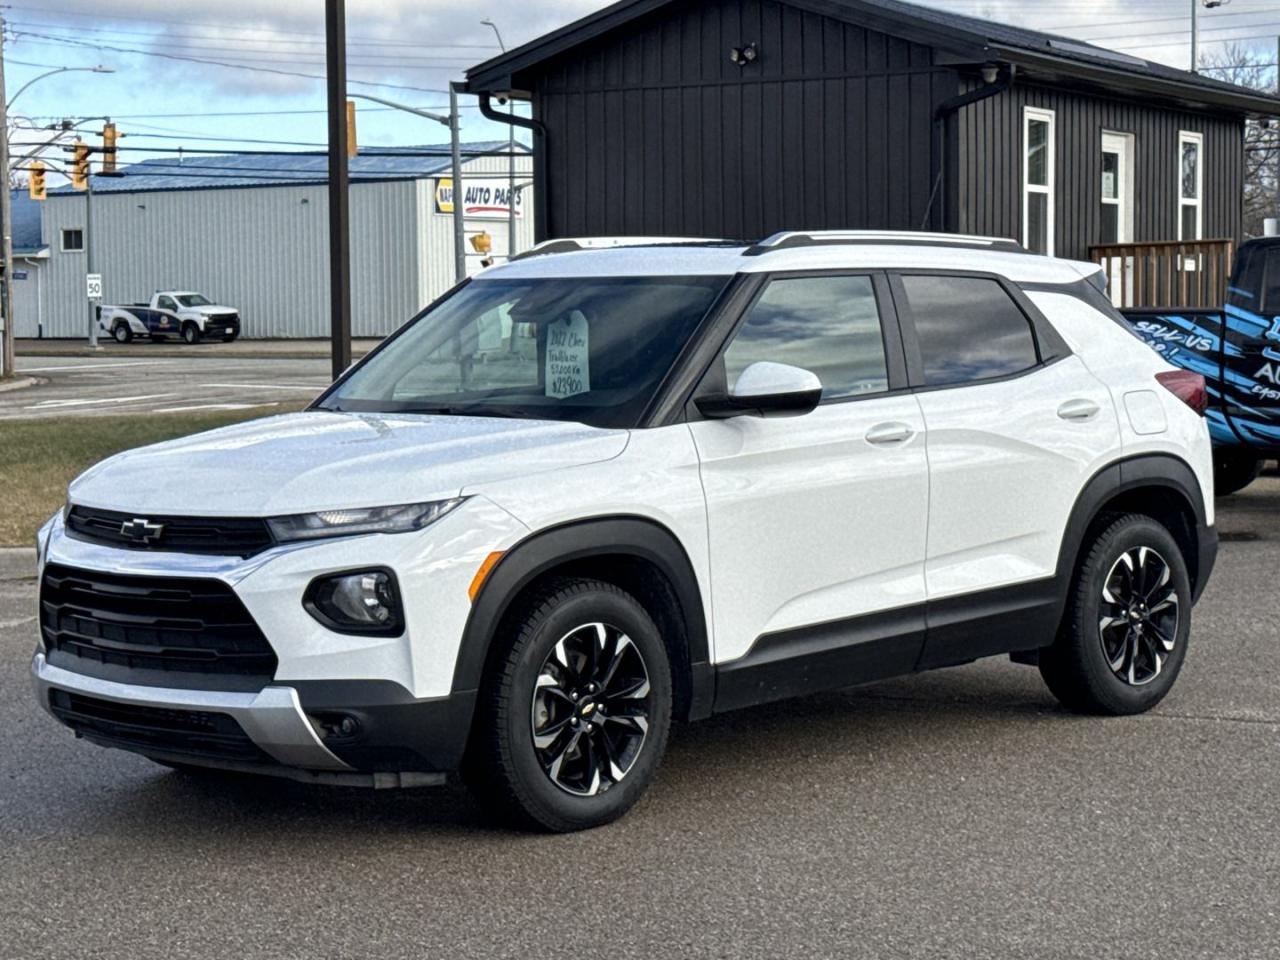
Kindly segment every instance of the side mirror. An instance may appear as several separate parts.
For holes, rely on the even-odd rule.
[[[819,377],[810,371],[794,366],[772,362],[758,362],[746,367],[729,393],[698,398],[695,402],[700,412],[710,419],[724,419],[746,415],[764,417],[792,417],[805,415],[813,411],[820,402],[823,388]]]

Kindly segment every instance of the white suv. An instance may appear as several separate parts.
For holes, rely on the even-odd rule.
[[[1052,692],[1071,709],[1117,715],[1148,710],[1169,692],[1186,655],[1192,609],[1216,556],[1204,381],[1170,366],[1116,321],[1096,266],[1025,255],[1011,243],[946,235],[783,234],[758,244],[562,241],[464,283],[398,332],[305,410],[117,455],[84,473],[39,537],[41,641],[32,665],[40,702],[80,736],[176,766],[215,767],[338,784],[396,786],[435,783],[459,769],[484,802],[533,826],[564,831],[606,823],[627,811],[655,776],[673,721],[1003,654],[1038,667]]]

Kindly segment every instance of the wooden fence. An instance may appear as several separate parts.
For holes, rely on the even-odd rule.
[[[1235,242],[1231,240],[1202,240],[1198,241],[1121,244],[1090,247],[1090,258],[1102,266],[1109,280],[1109,291],[1115,306],[1127,308],[1162,307],[1216,307],[1224,304],[1235,253]]]

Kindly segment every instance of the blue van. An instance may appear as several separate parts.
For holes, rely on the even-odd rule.
[[[1242,246],[1237,257],[1224,309],[1129,309],[1120,311],[1134,332],[1175,365],[1205,376],[1211,404],[1206,414],[1215,448],[1217,495],[1238,492],[1256,479],[1267,459],[1280,458],[1280,237],[1248,241]]]

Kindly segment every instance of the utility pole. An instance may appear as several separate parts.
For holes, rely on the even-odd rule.
[[[336,380],[351,363],[351,295],[350,290],[349,179],[347,151],[347,116],[345,14],[344,0],[325,0],[328,115],[328,173],[330,277],[331,297],[331,376]]]
[[[453,181],[453,210],[452,219],[454,231],[455,261],[455,282],[460,283],[466,279],[465,228],[464,193],[462,178],[461,145],[460,138],[460,113],[458,103],[458,89],[460,85],[456,80],[449,83],[451,144],[451,157]]]
[[[92,211],[93,181],[91,163],[90,171],[85,180],[86,207],[84,240],[86,275],[93,274],[95,270],[93,257],[94,249],[92,238]],[[98,349],[98,340],[97,305],[91,298],[88,302],[88,343],[91,348]]]
[[[0,196],[0,255],[3,259],[3,288],[0,294],[0,310],[3,314],[4,329],[0,351],[0,380],[14,373],[14,330],[12,306],[12,193],[10,189],[7,111],[7,101],[4,72],[4,56],[3,45],[6,26],[4,19],[0,16],[0,173],[3,177],[3,190]]]
[[[1198,50],[1199,46],[1198,15],[1200,0],[1191,0],[1191,60],[1190,69],[1192,73],[1198,73]]]

